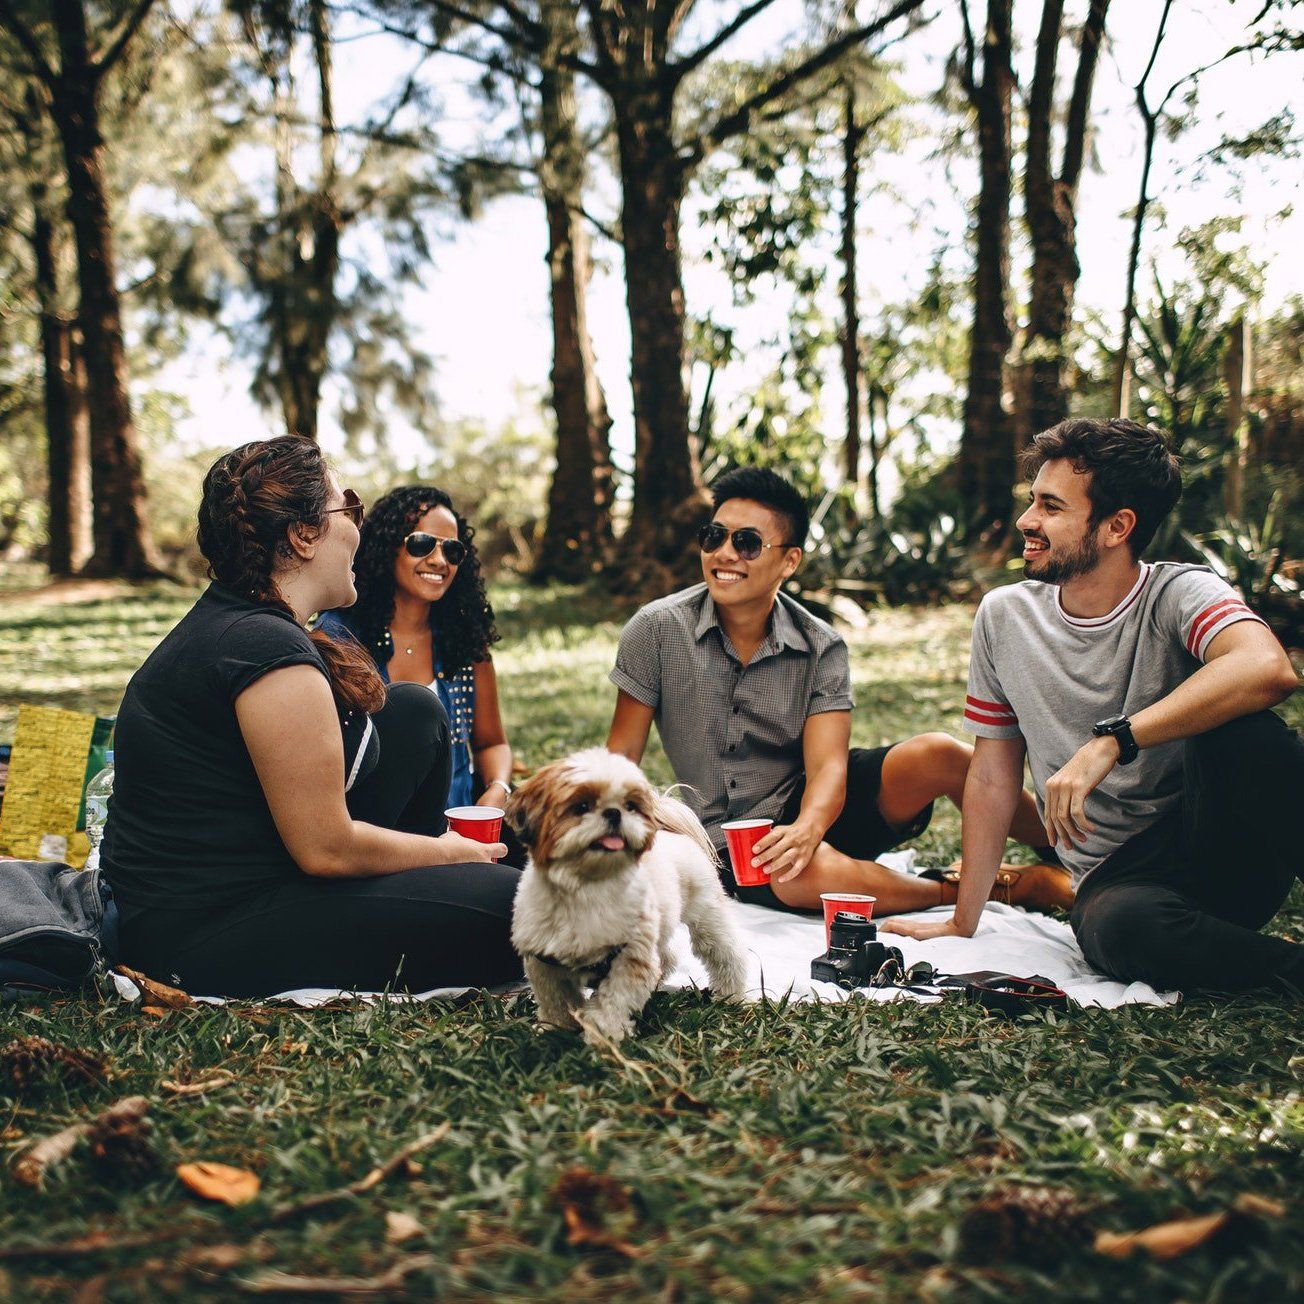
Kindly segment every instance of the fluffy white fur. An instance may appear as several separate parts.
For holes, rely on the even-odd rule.
[[[655,792],[640,769],[626,757],[593,748],[544,767],[511,795],[505,814],[531,853],[515,898],[512,939],[523,960],[544,1025],[580,1030],[591,1045],[622,1040],[665,973],[674,968],[673,937],[681,921],[687,925],[693,949],[707,969],[713,995],[730,1001],[742,998],[746,958],[716,871],[716,858],[701,824],[685,805]],[[585,999],[600,964],[619,947],[607,975]]]

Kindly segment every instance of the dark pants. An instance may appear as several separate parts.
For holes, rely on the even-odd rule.
[[[146,911],[123,923],[125,963],[195,994],[256,997],[301,987],[418,991],[445,986],[492,986],[520,980],[523,968],[509,940],[511,910],[519,873],[507,865],[477,863],[430,866],[372,878],[327,879],[303,874],[228,909],[200,914]],[[399,683],[390,686],[386,704],[372,719],[381,742],[378,762],[346,796],[353,819],[431,837],[442,833],[450,773],[449,724],[439,698],[422,685]]]
[[[1237,991],[1271,986],[1304,992],[1304,946],[1258,932],[1277,913],[1304,867],[1304,741],[1276,715],[1266,711],[1235,720],[1186,742],[1182,807],[1129,841],[1087,876],[1079,888],[1070,921],[1085,955],[1094,967],[1122,981],[1142,980],[1162,989]]]

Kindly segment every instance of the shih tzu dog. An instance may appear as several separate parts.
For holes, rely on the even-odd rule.
[[[716,998],[739,1000],[744,990],[746,959],[715,870],[716,857],[701,825],[686,805],[656,793],[637,765],[625,757],[596,747],[547,765],[515,790],[507,802],[506,818],[531,853],[515,899],[511,941],[522,956],[544,1025],[580,1031],[591,1044],[621,1041],[664,975],[674,968],[673,939],[680,922],[687,924],[693,949],[706,968]]]

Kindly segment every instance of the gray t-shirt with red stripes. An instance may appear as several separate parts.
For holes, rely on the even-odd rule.
[[[1132,715],[1164,697],[1198,669],[1214,636],[1235,622],[1258,619],[1230,586],[1204,567],[1162,562],[1142,565],[1136,585],[1111,613],[1091,620],[1071,616],[1061,607],[1060,587],[1030,580],[994,590],[983,599],[975,620],[965,717],[966,730],[982,738],[1024,738],[1039,810],[1044,814],[1045,783],[1090,739],[1093,723],[1118,714]],[[1180,802],[1183,744],[1175,742],[1144,749],[1130,766],[1116,766],[1086,801],[1086,816],[1095,828],[1084,843],[1056,848],[1076,883],[1108,856]]]

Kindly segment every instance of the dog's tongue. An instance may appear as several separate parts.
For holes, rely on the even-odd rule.
[[[600,839],[600,845],[610,851],[618,851],[624,849],[625,843],[623,838],[617,835],[608,835]]]

